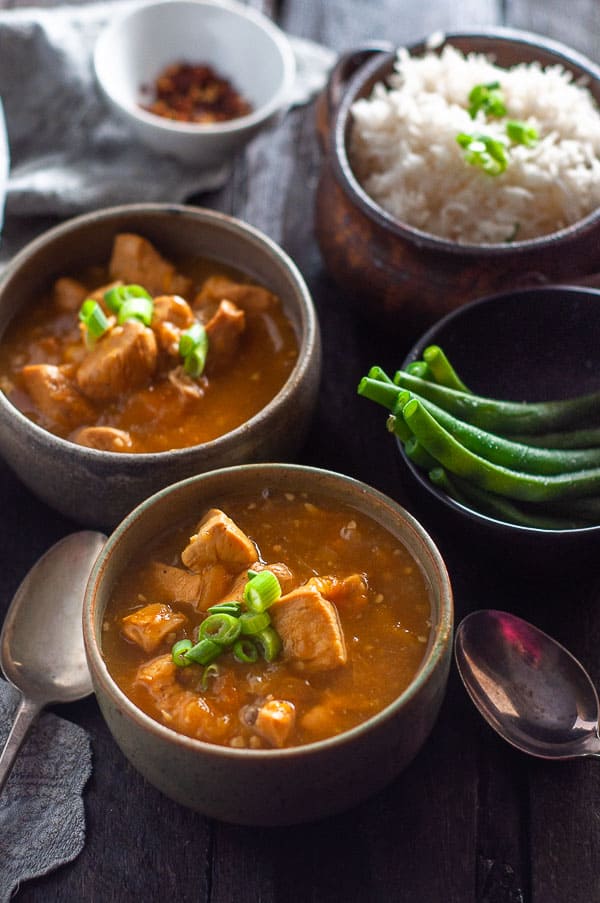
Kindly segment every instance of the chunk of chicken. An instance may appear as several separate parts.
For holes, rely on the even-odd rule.
[[[69,438],[77,444],[90,448],[106,451],[119,452],[128,452],[132,447],[132,440],[130,434],[126,431],[111,427],[105,426],[88,426],[75,431]]]
[[[177,601],[195,605],[200,595],[200,586],[201,578],[199,574],[193,574],[182,568],[174,567],[154,560],[144,571],[144,591],[146,595],[164,602],[170,602]]]
[[[228,729],[230,717],[221,714],[201,695],[183,687],[177,679],[177,669],[169,654],[160,656],[141,666],[136,673],[136,685],[145,689],[156,710],[156,716],[175,731],[200,739],[218,743],[223,741]]]
[[[186,330],[196,322],[196,318],[187,302],[182,298],[176,295],[160,295],[154,299],[153,316],[151,326],[155,334],[160,348],[171,356],[178,357],[178,347],[182,331]]]
[[[237,353],[241,336],[245,329],[245,312],[228,300],[223,300],[206,325],[206,331],[208,338],[208,349],[206,369],[208,375],[217,373],[227,368]]]
[[[89,294],[85,286],[77,280],[67,277],[60,277],[54,284],[52,291],[52,300],[55,307],[62,312],[77,312]]]
[[[185,569],[171,566],[157,562],[152,562],[145,572],[145,576],[151,582],[146,584],[148,594],[155,598],[165,601],[176,601],[191,605],[195,610],[203,611],[220,600],[231,586],[233,577],[222,565],[216,564],[208,566],[199,573],[191,573]]]
[[[276,296],[263,287],[246,283],[238,283],[228,277],[215,275],[206,279],[202,286],[201,290],[196,296],[193,303],[193,307],[209,307],[216,304],[225,299],[230,301],[245,311],[252,312],[263,312],[274,306],[278,300]]]
[[[141,387],[147,383],[154,372],[157,364],[157,348],[154,332],[137,320],[128,320],[121,326],[117,326],[99,340],[93,349],[84,359],[78,368],[76,377],[79,388],[89,398],[102,401],[116,398],[129,390]]]
[[[274,747],[280,748],[284,746],[295,724],[296,713],[295,706],[287,700],[271,699],[266,702],[259,708],[254,725],[256,732]]]
[[[339,609],[346,611],[351,610],[356,613],[368,605],[368,586],[366,578],[360,574],[353,574],[344,578],[332,576],[320,576],[311,578],[307,581],[306,586],[315,587],[323,597],[330,601]]]
[[[73,429],[83,421],[96,419],[94,409],[87,399],[81,395],[69,374],[70,368],[47,364],[26,365],[22,370],[21,375],[26,389],[36,406],[53,425],[63,429]]]
[[[182,365],[180,365],[169,371],[168,376],[169,381],[174,388],[184,397],[196,400],[204,396],[207,381],[203,376],[199,379],[195,379],[188,375]]]
[[[336,608],[330,601],[326,600],[314,586],[303,585],[283,596],[269,608],[273,625],[282,640],[284,657],[290,660],[296,670],[309,673],[330,670],[346,663],[347,655],[343,632]]]
[[[150,242],[141,236],[131,233],[122,233],[115,236],[109,267],[111,277],[127,283],[141,284],[152,296],[166,294],[189,295],[192,285],[191,280],[177,273],[175,267],[163,257]]]
[[[219,563],[232,573],[238,573],[242,568],[247,567],[257,559],[256,548],[252,542],[225,512],[218,509],[210,509],[198,525],[195,533],[182,553],[182,562],[195,573],[201,571],[208,565]]]
[[[148,653],[154,652],[166,639],[170,635],[174,636],[177,630],[187,622],[185,615],[179,612],[175,612],[169,605],[158,603],[151,603],[123,618],[122,625],[122,631],[126,638],[135,643]]]

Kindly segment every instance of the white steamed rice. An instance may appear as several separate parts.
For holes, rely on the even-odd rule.
[[[352,105],[353,125],[350,158],[358,180],[373,199],[398,220],[433,235],[468,244],[493,243],[529,239],[551,233],[577,221],[600,206],[600,115],[591,93],[560,66],[543,68],[536,62],[502,70],[481,53],[465,56],[448,44],[439,55],[430,51],[421,57],[412,57],[401,48],[388,86],[376,84],[369,99],[360,99]],[[507,118],[525,121],[536,128],[540,139],[533,148],[511,144],[507,169],[493,177],[464,161],[463,151],[455,139],[458,133],[480,131],[495,137],[504,136]],[[487,119],[481,111],[473,121],[468,112],[468,95],[475,85],[499,80],[508,116],[499,120]]]

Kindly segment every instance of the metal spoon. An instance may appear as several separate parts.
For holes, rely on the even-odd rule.
[[[600,739],[598,731],[599,707],[598,696],[589,676],[580,663],[559,643],[529,623],[509,613],[492,610],[480,610],[467,615],[456,630],[455,657],[460,675],[473,702],[487,721],[504,739],[523,752],[546,759],[567,759],[582,756],[600,756]]]
[[[85,588],[94,562],[106,539],[103,534],[91,531],[82,531],[67,536],[49,549],[27,574],[17,590],[7,613],[0,637],[0,665],[5,676],[22,694],[13,725],[0,758],[0,792],[8,778],[18,751],[40,711],[48,704],[71,702],[89,695],[92,690],[84,649],[81,620]]]

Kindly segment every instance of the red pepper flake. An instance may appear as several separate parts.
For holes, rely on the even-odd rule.
[[[158,76],[152,90],[155,99],[148,105],[142,105],[143,109],[156,115],[183,122],[208,124],[230,120],[252,113],[252,107],[234,87],[230,81],[220,75],[210,65],[181,62],[166,67]],[[144,88],[146,94],[148,89]]]

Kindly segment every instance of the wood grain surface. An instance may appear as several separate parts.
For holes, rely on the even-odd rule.
[[[592,760],[554,764],[526,758],[499,740],[475,712],[453,668],[441,716],[427,744],[409,769],[381,794],[348,813],[312,825],[281,829],[249,829],[212,822],[171,802],[145,783],[117,750],[92,699],[56,711],[90,731],[95,769],[85,792],[87,842],[78,860],[41,879],[24,884],[16,898],[20,903],[153,901],[172,900],[181,903],[379,903],[598,903],[600,899],[600,765]],[[408,336],[391,337],[352,314],[322,265],[313,236],[313,199],[320,162],[312,105],[292,111],[281,126],[253,141],[224,190],[191,200],[238,216],[263,230],[296,260],[312,291],[322,326],[325,364],[319,407],[301,462],[344,472],[370,483],[406,505],[429,527],[447,560],[455,591],[457,622],[470,608],[507,607],[536,622],[578,654],[600,687],[600,590],[597,573],[571,573],[550,580],[542,569],[516,576],[490,555],[476,554],[457,536],[449,535],[405,494],[394,443],[386,437],[381,412],[356,397],[356,383],[373,362],[394,369],[407,351]],[[505,25],[534,31],[560,40],[600,62],[600,20],[597,0],[466,0],[459,4],[443,0],[255,0],[250,4],[269,13],[287,31],[344,51],[367,40],[384,38],[398,44],[420,40],[432,31]],[[39,503],[1,463],[0,617],[26,571],[46,548],[76,526]],[[0,0],[2,7],[25,5],[13,0]]]

